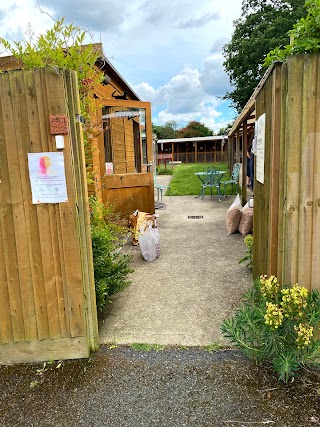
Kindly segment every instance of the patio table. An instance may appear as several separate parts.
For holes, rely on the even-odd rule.
[[[222,177],[226,172],[225,170],[215,170],[217,171],[213,171],[207,172],[209,171],[203,171],[197,172],[196,171],[195,176],[196,174],[201,182],[201,189],[200,194],[195,198],[199,198],[201,195],[203,199],[203,186],[204,186],[206,182],[205,177],[209,174],[207,173],[218,175],[220,178],[221,181]],[[219,191],[218,194],[220,193]]]

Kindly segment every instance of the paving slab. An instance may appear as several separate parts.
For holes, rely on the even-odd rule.
[[[100,338],[102,343],[130,344],[135,343],[155,343],[165,345],[201,346],[213,343],[227,344],[220,331],[221,321],[230,315],[239,302],[242,294],[252,281],[251,274],[244,264],[239,264],[239,260],[245,255],[246,251],[242,235],[238,233],[233,235],[226,235],[225,227],[226,213],[235,196],[230,196],[220,201],[216,196],[207,196],[203,199],[192,196],[173,196],[171,201],[168,196],[164,196],[165,209],[155,211],[159,214],[158,223],[161,240],[161,256],[153,262],[147,262],[142,258],[140,248],[128,242],[125,248],[132,256],[134,272],[131,276],[132,284],[122,292],[113,296],[100,327]],[[167,184],[169,178],[164,175],[162,182]]]

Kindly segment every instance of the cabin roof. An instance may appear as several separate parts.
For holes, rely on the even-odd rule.
[[[129,93],[134,100],[142,101],[139,97],[127,82],[116,69],[108,59],[104,53],[103,50],[102,43],[96,43],[93,45],[99,52],[99,56],[97,65],[103,72],[114,80],[119,82],[123,88],[124,89]]]
[[[133,100],[142,101],[139,97],[127,82],[116,69],[111,63],[105,55],[103,51],[102,43],[96,43],[92,45],[99,52],[99,57],[96,63],[97,67],[106,75],[110,77],[113,81],[119,84],[123,90],[128,92]],[[23,63],[20,59],[18,59],[13,56],[4,56],[0,58],[0,69],[5,71],[22,69]],[[83,45],[84,48],[89,45]]]

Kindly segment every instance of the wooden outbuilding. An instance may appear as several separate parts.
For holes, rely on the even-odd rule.
[[[91,111],[96,127],[95,138],[92,139],[92,164],[93,182],[88,186],[89,195],[94,195],[104,203],[111,204],[123,217],[127,217],[132,211],[137,210],[154,213],[154,194],[152,166],[153,162],[152,129],[151,120],[151,106],[149,102],[142,102],[139,97],[106,57],[103,52],[102,44],[95,44],[94,48],[98,50],[99,56],[96,65],[103,73],[105,77],[102,83],[94,87],[95,111]],[[5,70],[21,68],[21,62],[12,57],[1,57],[0,62],[0,69]]]
[[[161,139],[157,141],[158,147],[158,159],[160,159],[159,164],[171,154],[173,162],[192,163],[202,163],[227,162],[227,138],[224,136],[208,136],[206,137],[180,138],[174,139]]]

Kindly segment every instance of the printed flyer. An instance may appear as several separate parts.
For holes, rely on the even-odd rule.
[[[28,153],[28,162],[33,204],[46,203],[59,203],[68,201],[66,184],[64,160],[64,156],[62,152],[44,152],[42,153]]]

